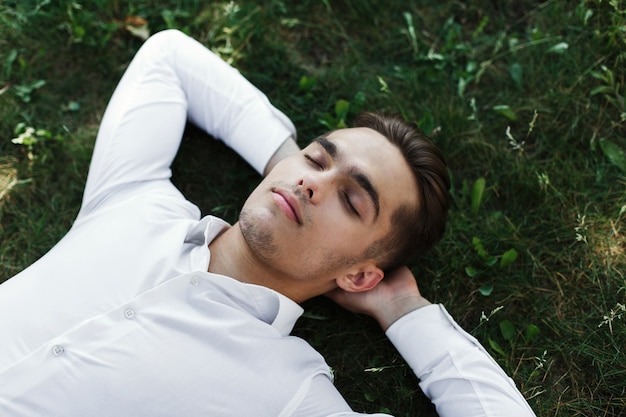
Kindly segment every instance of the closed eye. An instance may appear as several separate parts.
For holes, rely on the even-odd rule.
[[[321,163],[317,161],[309,155],[308,154],[304,154],[305,160],[306,158],[308,162],[317,167],[321,169],[323,169],[324,168],[322,164]]]
[[[344,201],[344,203],[347,209],[352,213],[358,217],[360,217],[359,213],[356,209],[349,197],[348,193],[344,192],[342,192],[342,197]]]

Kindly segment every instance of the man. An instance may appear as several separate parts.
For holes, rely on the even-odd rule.
[[[374,316],[418,376],[441,416],[531,416],[532,412],[512,382],[474,339],[462,331],[442,308],[423,299],[409,270],[401,265],[416,247],[418,252],[441,237],[447,205],[445,167],[436,150],[423,139],[405,149],[380,132],[407,127],[399,121],[366,114],[360,121],[365,127],[335,131],[321,137],[300,152],[294,142],[295,130],[291,122],[243,77],[195,41],[174,30],[155,34],[138,52],[111,99],[100,127],[80,212],[70,231],[47,255],[0,287],[0,416],[355,416],[333,385],[329,368],[315,350],[289,333],[302,311],[297,302],[325,293],[346,308]],[[200,219],[199,210],[170,183],[170,170],[187,118],[237,151],[266,177],[245,202],[239,222],[232,226],[211,216]],[[411,243],[399,229],[413,227],[423,241]],[[427,168],[415,174],[407,157],[412,152]]]

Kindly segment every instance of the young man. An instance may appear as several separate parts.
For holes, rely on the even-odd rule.
[[[421,381],[421,386],[443,416],[533,416],[520,392],[474,338],[462,331],[440,305],[432,305],[422,297],[410,271],[400,265],[415,247],[418,251],[440,237],[447,207],[445,167],[436,150],[424,140],[418,140],[426,149],[393,143],[380,132],[407,127],[398,120],[365,114],[360,123],[366,126],[330,132],[299,152],[292,138],[296,134],[292,123],[243,77],[195,41],[174,30],[155,34],[138,52],[111,99],[100,127],[80,212],[71,230],[47,255],[0,287],[0,416],[355,416],[333,385],[329,369],[317,351],[289,333],[302,311],[297,302],[325,293],[346,308],[375,316]],[[187,118],[237,151],[260,172],[268,174],[244,204],[239,222],[232,226],[211,216],[200,219],[199,210],[170,183],[170,166],[178,147]],[[435,171],[416,171],[410,153]],[[411,245],[402,225],[423,238]]]

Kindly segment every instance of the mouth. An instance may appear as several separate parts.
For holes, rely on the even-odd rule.
[[[277,189],[272,189],[272,196],[281,210],[285,213],[286,216],[299,225],[302,225],[302,220],[300,212],[300,208],[298,200],[290,193],[286,191]]]

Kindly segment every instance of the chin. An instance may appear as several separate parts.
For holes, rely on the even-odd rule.
[[[245,208],[241,212],[239,218],[239,226],[244,239],[251,250],[258,256],[264,259],[269,259],[274,257],[277,253],[278,249],[274,242],[274,238],[271,224],[268,220],[274,216],[265,216],[259,213],[255,214],[252,210]]]

